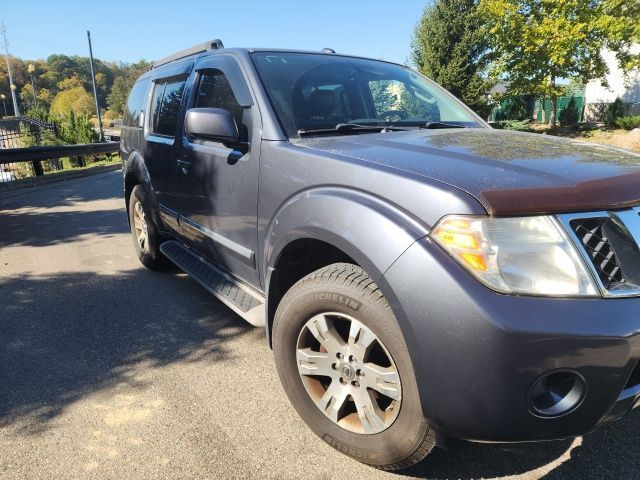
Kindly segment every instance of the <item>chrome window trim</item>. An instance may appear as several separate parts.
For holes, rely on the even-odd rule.
[[[592,260],[585,249],[580,239],[578,238],[570,224],[571,221],[576,220],[592,218],[610,218],[624,228],[632,241],[634,241],[640,250],[640,207],[633,207],[633,208],[615,211],[601,211],[574,213],[559,214],[555,215],[562,225],[566,233],[574,244],[584,263],[590,273],[602,296],[606,298],[623,298],[640,296],[640,287],[635,288],[615,289],[607,289],[600,279]]]

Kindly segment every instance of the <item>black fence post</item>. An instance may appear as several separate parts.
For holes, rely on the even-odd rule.
[[[44,176],[44,171],[40,160],[34,160],[32,163],[35,175],[36,176]]]

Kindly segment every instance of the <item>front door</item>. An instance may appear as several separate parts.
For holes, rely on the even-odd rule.
[[[215,142],[191,138],[184,132],[179,162],[184,175],[180,222],[184,235],[206,243],[206,256],[223,269],[229,271],[251,285],[259,288],[259,278],[256,267],[258,178],[259,168],[260,116],[239,66],[233,57],[226,55],[217,55],[201,60],[195,67],[195,74],[187,103],[188,108],[208,107],[225,109],[233,115],[241,135],[242,145],[231,147]]]

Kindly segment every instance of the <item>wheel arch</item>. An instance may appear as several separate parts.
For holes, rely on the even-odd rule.
[[[157,204],[153,189],[151,184],[150,177],[141,153],[137,151],[133,151],[128,157],[124,165],[123,172],[123,181],[125,204],[127,212],[127,218],[129,218],[129,202],[131,194],[136,185],[141,185],[145,190],[148,196],[153,203],[153,217],[157,224],[156,212],[157,210],[155,207]]]
[[[411,244],[428,233],[428,228],[397,207],[371,195],[358,191],[336,187],[327,187],[301,193],[285,203],[273,218],[267,230],[264,253],[262,257],[266,295],[266,332],[270,346],[273,321],[278,304],[288,289],[299,280],[313,271],[333,263],[342,262],[352,263],[359,266],[377,283],[392,264]],[[393,296],[387,285],[383,287],[379,285],[383,294]]]

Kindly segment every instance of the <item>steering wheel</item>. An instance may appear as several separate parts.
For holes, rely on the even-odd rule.
[[[393,121],[388,117],[398,117],[399,120],[403,120],[407,118],[408,116],[407,112],[404,110],[388,110],[379,114],[378,117],[379,119],[387,121]]]

